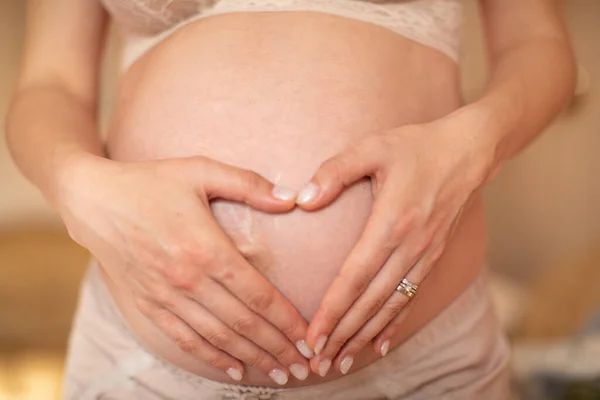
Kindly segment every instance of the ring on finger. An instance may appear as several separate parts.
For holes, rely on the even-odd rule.
[[[397,287],[396,290],[401,293],[405,295],[410,299],[412,299],[417,293],[418,289],[418,285],[415,284],[409,281],[405,278],[404,278]]]

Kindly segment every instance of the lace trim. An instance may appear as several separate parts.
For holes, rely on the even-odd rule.
[[[135,60],[152,47],[186,24],[205,17],[235,12],[311,11],[326,13],[366,22],[384,27],[419,43],[436,49],[455,61],[458,61],[460,42],[460,29],[462,22],[462,13],[461,0],[415,0],[411,1],[385,0],[362,1],[358,0],[127,0],[102,0],[114,16],[130,33],[126,39],[126,48],[124,54],[124,68],[128,68]]]
[[[435,48],[441,51],[452,59],[457,61],[460,42],[460,29],[462,22],[462,8],[460,0],[422,0],[404,1],[374,0],[368,1],[346,0],[222,0],[204,12],[203,16],[222,14],[231,12],[304,11],[313,11],[327,13],[362,21],[385,27],[401,35],[421,43]]]

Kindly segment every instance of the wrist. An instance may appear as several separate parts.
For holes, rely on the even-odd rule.
[[[63,152],[59,157],[58,153],[54,161],[52,171],[52,185],[51,202],[59,209],[63,207],[67,197],[66,194],[76,190],[80,185],[81,179],[89,180],[93,180],[99,167],[111,161],[86,150],[72,150],[74,151]]]
[[[487,183],[493,178],[508,159],[505,143],[506,139],[515,128],[519,117],[510,110],[511,106],[499,104],[499,100],[491,97],[485,97],[480,100],[465,106],[448,115],[443,120],[452,127],[451,131],[458,133],[458,139],[472,152],[475,166],[481,169],[482,183]]]

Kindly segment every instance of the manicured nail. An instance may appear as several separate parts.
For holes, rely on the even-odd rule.
[[[297,204],[303,204],[309,202],[314,199],[317,195],[320,189],[317,185],[311,182],[305,186],[299,193],[297,198],[296,201]]]
[[[382,343],[381,348],[381,355],[384,356],[388,353],[390,344],[390,341],[388,340],[386,340]]]
[[[349,370],[351,367],[353,363],[353,357],[351,356],[346,356],[342,361],[340,365],[340,369],[341,373],[345,375]]]
[[[297,192],[293,190],[286,187],[280,186],[274,186],[272,190],[272,195],[276,198],[284,201],[288,201],[293,199],[297,196]]]
[[[314,357],[314,355],[313,351],[309,349],[307,345],[305,340],[300,340],[296,342],[296,346],[300,353],[305,357],[309,359],[313,357]]]
[[[230,378],[236,381],[241,381],[242,379],[242,372],[239,370],[235,368],[230,368],[225,372],[228,374]]]
[[[322,377],[324,377],[327,373],[331,365],[331,360],[327,359],[325,359],[319,364],[318,371],[319,375]]]
[[[326,343],[328,338],[326,335],[321,335],[318,339],[315,346],[314,351],[314,353],[318,355],[322,350]]]
[[[273,369],[269,374],[269,375],[273,381],[280,385],[285,385],[288,381],[288,375],[283,371],[279,369]]]
[[[300,380],[305,380],[308,376],[308,368],[301,364],[295,363],[290,366],[290,371],[294,376],[295,377]]]

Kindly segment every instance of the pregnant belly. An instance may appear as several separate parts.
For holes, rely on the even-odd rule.
[[[119,160],[139,160],[203,155],[226,163],[256,171],[275,183],[298,189],[309,180],[321,162],[337,153],[362,136],[373,135],[404,124],[428,121],[452,111],[459,105],[456,68],[445,56],[379,27],[324,14],[295,12],[291,13],[240,13],[199,20],[183,27],[136,62],[123,77],[114,118],[107,143],[111,158]],[[369,214],[372,201],[370,182],[362,181],[347,190],[337,201],[322,211],[307,213],[298,210],[282,215],[264,214],[243,205],[221,200],[212,203],[214,215],[241,251],[298,309],[307,319],[311,318],[328,286],[361,233]],[[132,329],[153,352],[194,373],[213,379],[224,380],[223,374],[181,352],[134,309],[126,296],[107,280],[109,288]],[[397,337],[399,342],[438,312],[469,282],[481,262],[476,260],[477,267],[458,268],[455,290],[438,290],[437,296],[422,295],[422,313]],[[260,385],[274,385],[269,379],[248,368],[245,383]],[[375,356],[370,348],[357,357],[356,368],[371,362]],[[447,253],[442,262],[458,264],[457,257]],[[473,219],[467,211],[464,225]],[[318,378],[313,377],[302,384],[309,384]]]

